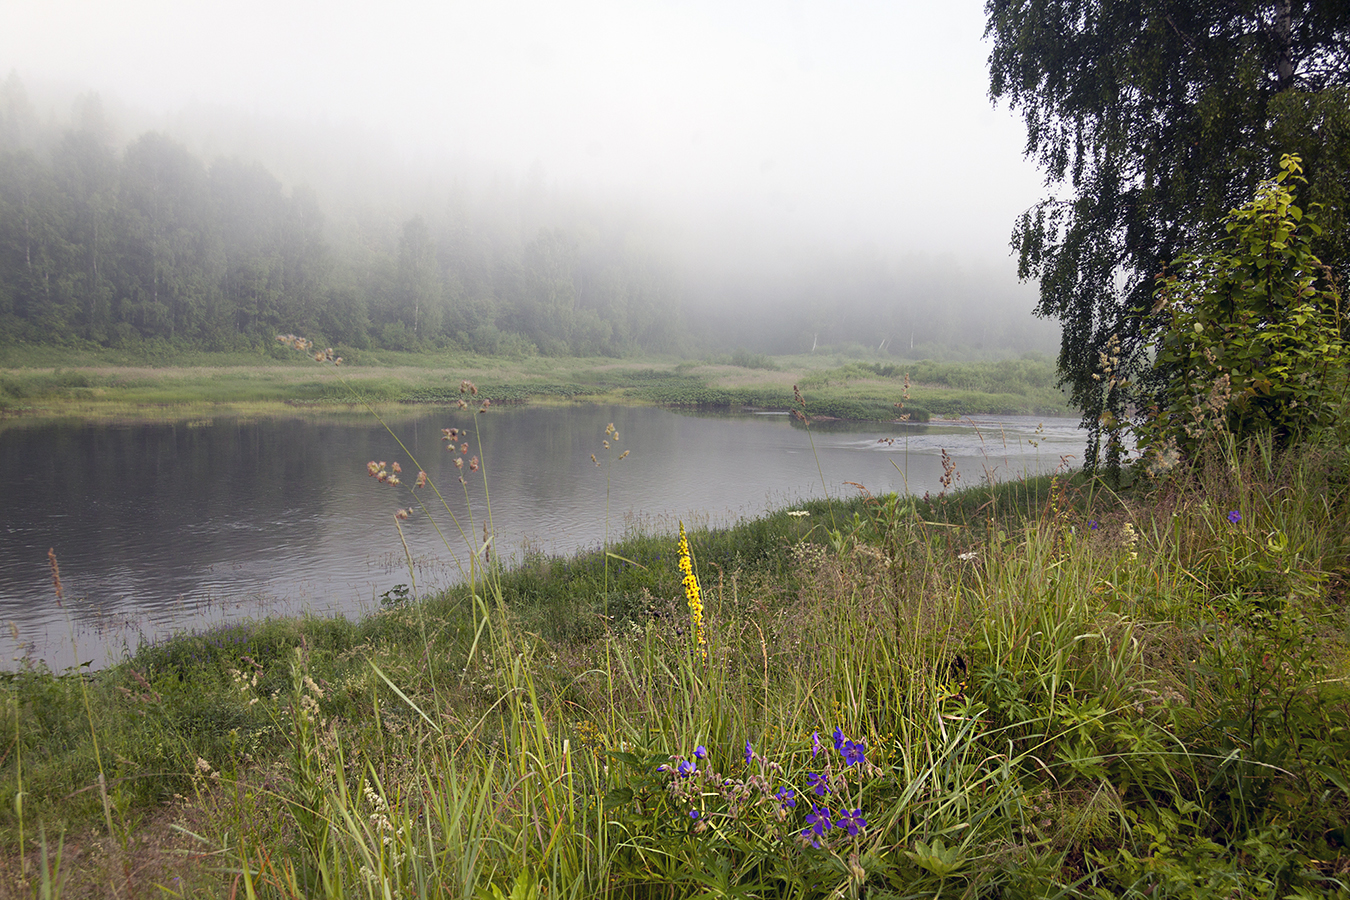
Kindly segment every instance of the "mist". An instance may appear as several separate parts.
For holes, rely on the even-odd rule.
[[[365,273],[348,284],[375,310],[381,276],[391,283],[409,222],[420,221],[435,252],[445,305],[479,306],[486,317],[505,308],[499,262],[556,244],[565,257],[572,305],[605,316],[605,293],[648,290],[650,305],[677,316],[687,344],[664,340],[665,350],[735,345],[778,354],[826,345],[890,353],[1053,351],[1058,328],[1031,316],[1036,288],[1018,283],[1007,243],[1012,220],[1044,191],[1033,165],[1022,159],[1022,125],[987,101],[982,7],[972,2],[941,11],[911,4],[856,4],[841,10],[818,4],[497,4],[486,7],[409,3],[388,11],[347,4],[207,4],[21,2],[0,40],[0,71],[8,70],[5,150],[49,154],[68,130],[91,132],[117,156],[149,131],[166,135],[209,170],[223,161],[260,165],[288,197],[312,197],[334,267]],[[633,286],[637,270],[650,276],[646,288]]]

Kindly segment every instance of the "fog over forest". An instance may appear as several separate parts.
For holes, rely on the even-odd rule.
[[[103,86],[13,72],[0,81],[0,336],[35,341],[74,338],[123,347],[154,338],[209,349],[243,349],[284,330],[307,334],[324,343],[402,349],[452,347],[482,351],[624,355],[639,351],[696,354],[743,348],[758,353],[797,353],[821,348],[907,357],[999,356],[1056,351],[1058,326],[1032,317],[1036,287],[1018,283],[1005,244],[990,251],[991,229],[1006,236],[1016,210],[953,228],[962,213],[933,198],[953,197],[990,174],[971,167],[967,134],[947,145],[939,133],[902,127],[895,140],[932,146],[921,168],[889,174],[874,190],[842,184],[851,162],[815,152],[815,168],[786,150],[750,165],[766,186],[759,193],[726,184],[709,161],[690,151],[690,171],[626,169],[608,179],[540,153],[522,155],[427,140],[353,116],[283,114],[199,99],[149,106]],[[577,153],[602,163],[615,154],[613,138],[593,140]],[[856,99],[838,113],[896,117],[892,110],[859,111]],[[794,168],[805,182],[777,179],[780,167]],[[691,146],[718,137],[704,130],[690,135]],[[839,181],[839,204],[827,201],[834,181]],[[689,189],[703,171],[708,190]]]

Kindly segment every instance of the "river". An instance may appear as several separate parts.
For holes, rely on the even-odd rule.
[[[0,437],[0,657],[9,669],[39,660],[56,669],[88,661],[98,667],[172,633],[242,619],[303,612],[356,615],[378,608],[381,595],[411,579],[393,514],[411,505],[418,460],[442,491],[467,535],[463,538],[444,509],[433,519],[418,509],[403,523],[420,590],[455,581],[471,542],[476,548],[490,507],[496,552],[510,560],[531,552],[569,554],[632,530],[673,531],[679,518],[690,524],[726,524],[809,498],[890,492],[939,492],[944,449],[959,472],[958,487],[1079,465],[1085,438],[1075,420],[1016,417],[909,424],[814,423],[809,431],[778,414],[700,415],[649,407],[582,405],[493,408],[487,413],[420,407],[389,421],[389,431],[367,415],[326,414],[256,419],[214,418],[165,423],[116,423],[57,420],[9,421]],[[401,464],[400,486],[380,483],[366,473],[370,460]],[[49,548],[59,561],[62,591],[59,605],[48,562]],[[447,453],[442,428],[468,431]],[[619,434],[607,452],[602,445],[611,422]]]

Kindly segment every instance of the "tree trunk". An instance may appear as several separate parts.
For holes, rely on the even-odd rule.
[[[1277,91],[1283,91],[1293,86],[1294,64],[1291,53],[1292,47],[1292,0],[1276,0],[1275,36],[1278,48],[1276,83]]]

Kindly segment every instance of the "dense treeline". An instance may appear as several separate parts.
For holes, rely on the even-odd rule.
[[[287,181],[246,154],[211,157],[210,140],[192,150],[175,134],[152,130],[122,142],[96,94],[77,98],[70,121],[40,120],[16,75],[0,83],[0,340],[129,348],[169,346],[209,350],[266,348],[279,331],[304,334],[323,345],[410,350],[451,347],[489,353],[611,355],[728,351],[741,346],[759,353],[792,353],[824,348],[921,356],[1022,352],[1053,347],[1054,336],[991,287],[993,279],[949,261],[895,261],[880,253],[812,247],[764,254],[728,246],[715,222],[682,230],[613,199],[600,201],[561,191],[536,170],[519,183],[441,173],[424,186],[417,172],[366,171],[344,181],[330,176],[343,150],[333,147],[326,172],[283,171]]]
[[[669,305],[671,286],[638,251],[615,259],[588,259],[568,232],[544,228],[513,257],[495,254],[467,231],[437,244],[421,216],[402,223],[395,253],[374,251],[354,260],[336,255],[324,236],[324,218],[314,193],[301,187],[288,191],[259,164],[223,158],[207,166],[162,133],[145,133],[118,155],[91,130],[71,130],[48,152],[0,149],[0,331],[13,338],[46,342],[72,337],[115,347],[156,339],[211,349],[242,349],[268,340],[279,330],[304,332],[328,343],[411,349],[453,343],[489,352],[526,341],[544,352],[616,353],[669,349],[678,333],[675,320],[657,311]]]

